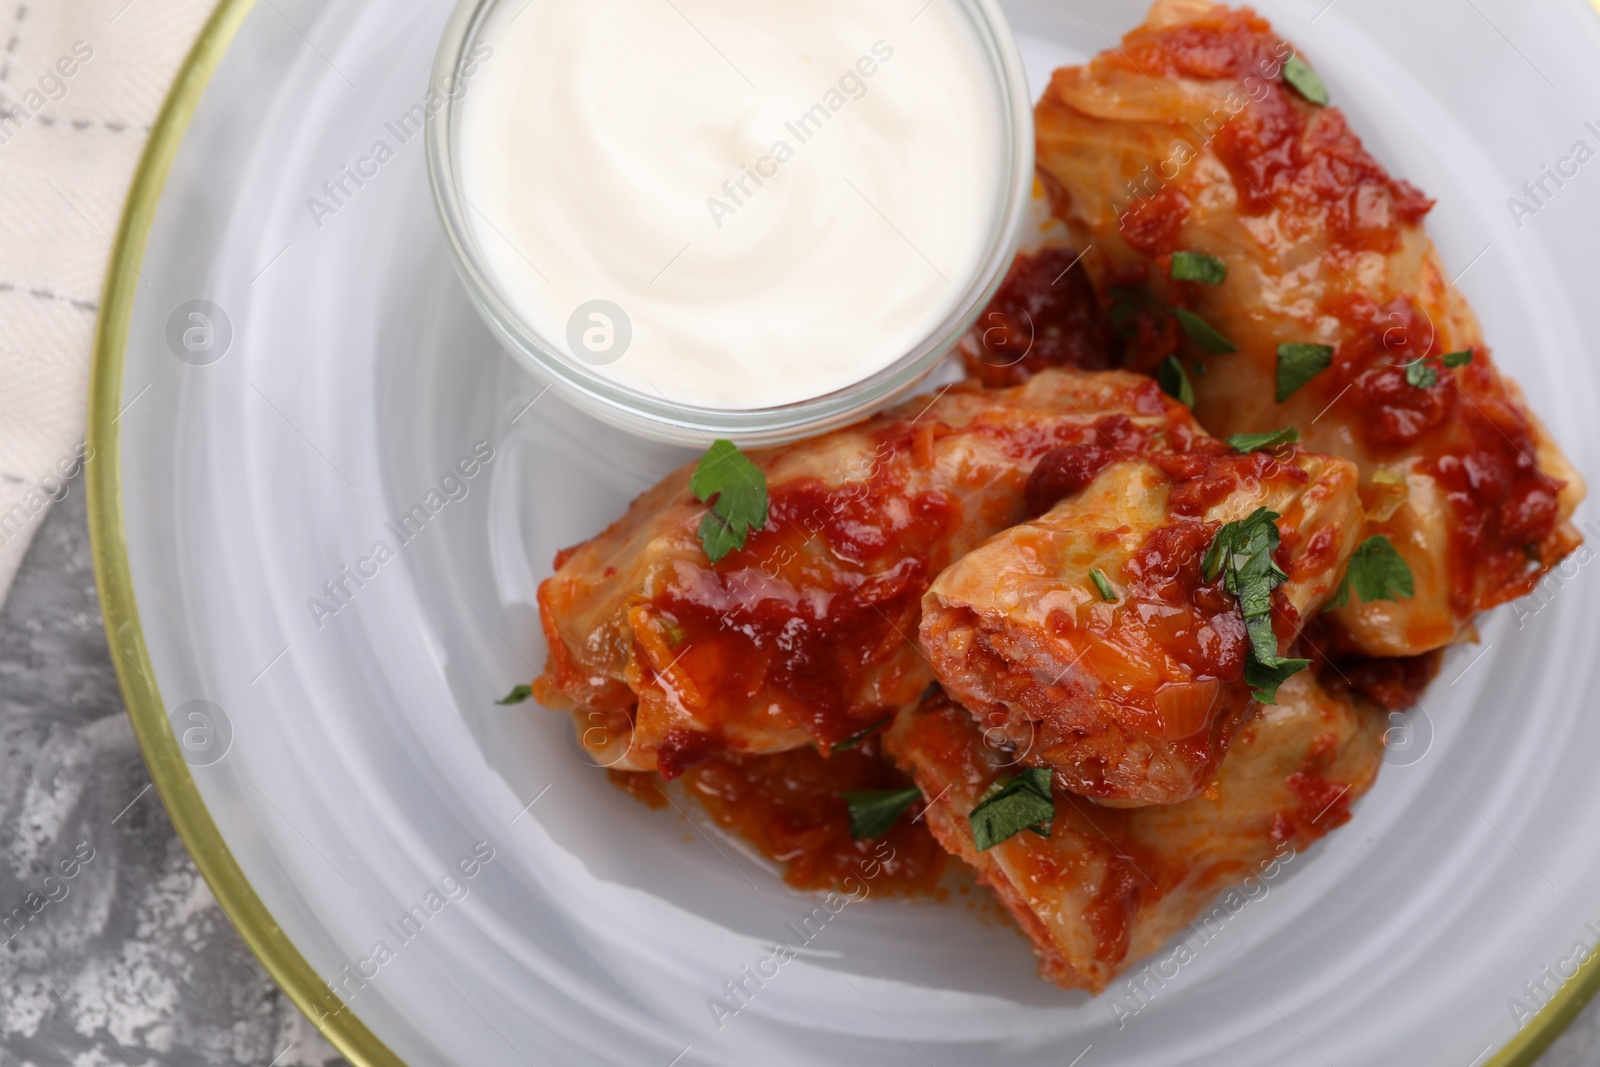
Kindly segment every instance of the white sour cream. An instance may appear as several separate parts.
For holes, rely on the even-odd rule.
[[[743,411],[823,396],[869,377],[914,350],[954,308],[978,269],[994,225],[1005,161],[1003,105],[976,34],[955,4],[943,0],[508,0],[491,16],[483,37],[493,48],[460,104],[460,188],[479,247],[507,297],[538,334],[616,383],[681,404]]]

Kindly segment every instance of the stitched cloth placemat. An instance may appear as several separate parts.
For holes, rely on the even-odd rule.
[[[98,300],[125,195],[147,134],[176,71],[210,10],[211,0],[0,0],[0,601],[50,503],[78,490],[87,451],[84,436],[88,373]]]

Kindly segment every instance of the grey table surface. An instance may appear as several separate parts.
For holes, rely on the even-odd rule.
[[[0,931],[0,1067],[112,1067],[116,1065],[319,1067],[344,1063],[276,986],[240,940],[198,874],[155,794],[123,708],[101,626],[90,556],[82,488],[76,484],[40,527],[0,619],[0,916],[20,905],[64,858],[91,856],[20,931]],[[1600,1066],[1600,1006],[1597,999],[1547,1054],[1540,1067]]]

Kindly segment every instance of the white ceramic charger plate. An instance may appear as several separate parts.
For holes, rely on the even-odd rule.
[[[720,1030],[707,1004],[816,905],[735,842],[629,800],[580,757],[564,718],[491,701],[535,673],[544,656],[533,596],[556,548],[586,538],[686,453],[625,437],[570,410],[496,348],[454,277],[428,199],[421,142],[397,124],[422,99],[446,5],[436,0],[223,0],[162,113],[119,232],[103,305],[91,409],[91,514],[107,627],[136,729],[172,817],[246,940],[349,1058],[360,1064],[907,1065],[1527,1064],[1600,981],[1591,962],[1538,1020],[1521,1027],[1510,1003],[1600,931],[1600,715],[1594,714],[1600,623],[1594,569],[1573,561],[1531,602],[1485,619],[1482,646],[1456,649],[1350,824],[1284,870],[1168,980],[1097,1000],[1041,984],[1020,936],[959,906],[878,900],[848,907]],[[1497,350],[1581,470],[1600,474],[1600,392],[1593,347],[1600,162],[1586,165],[1518,224],[1506,200],[1583,141],[1600,149],[1599,20],[1580,0],[1311,0],[1260,5],[1317,65],[1373,152],[1440,200],[1429,224]],[[1099,50],[1142,17],[1142,4],[1094,0],[1014,0],[1006,5],[1037,88],[1053,66]],[[494,457],[451,493],[427,496],[480,441]],[[406,545],[386,523],[430,502],[442,506]],[[358,566],[372,575],[340,606],[323,588]],[[322,186],[358,164],[370,174],[335,202]],[[218,331],[179,343],[197,299]],[[473,850],[494,855],[467,880],[441,882]],[[909,20],[924,0],[884,0]],[[418,904],[414,937],[395,927]],[[361,165],[382,140],[393,158]],[[395,558],[363,565],[382,541]]]

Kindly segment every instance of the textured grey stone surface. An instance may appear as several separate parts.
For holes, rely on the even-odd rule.
[[[250,954],[216,903],[177,837],[155,792],[126,718],[101,627],[90,557],[82,486],[77,484],[43,523],[0,617],[0,1067],[111,1067],[119,1065],[323,1067],[344,1062],[315,1031]]]
[[[184,850],[156,796],[127,721],[100,627],[80,485],[46,518],[0,616],[0,920],[21,907],[29,919],[16,931],[0,926],[0,1067],[113,1067],[117,1065],[324,1067],[344,1063],[277,988],[228,923]],[[1540,1067],[1592,1067],[1600,1063],[1600,1008],[1592,1004],[1540,1063]],[[93,851],[68,880],[59,865]]]

